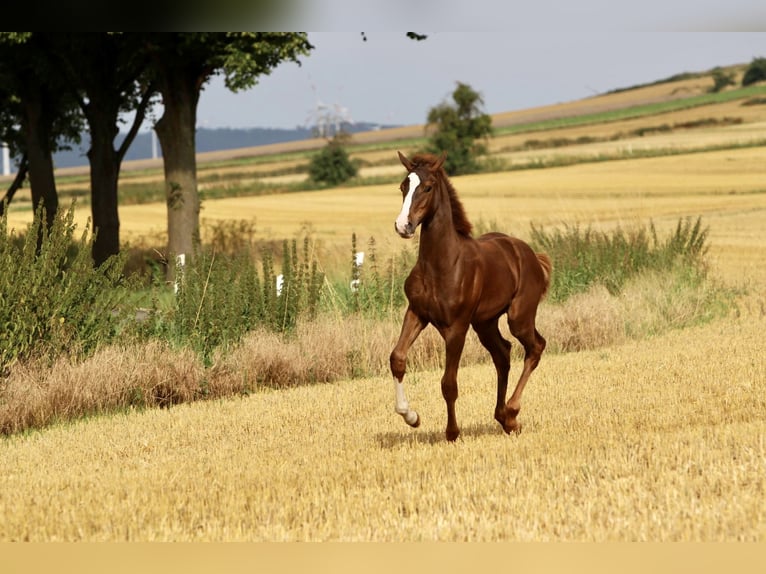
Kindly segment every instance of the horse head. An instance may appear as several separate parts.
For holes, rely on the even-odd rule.
[[[395,222],[395,229],[402,238],[413,238],[416,229],[419,224],[431,217],[437,208],[438,200],[435,190],[443,174],[442,167],[446,158],[444,154],[438,157],[428,154],[421,154],[414,156],[412,161],[398,151],[399,159],[408,172],[400,186],[403,198],[403,202],[401,211]]]

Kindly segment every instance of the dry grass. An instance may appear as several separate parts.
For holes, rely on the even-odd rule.
[[[456,177],[453,181],[472,221],[486,220],[522,238],[528,231],[530,221],[545,225],[576,221],[609,225],[653,219],[672,224],[680,217],[699,215],[714,217],[763,209],[766,175],[763,159],[764,148],[746,149],[700,153],[681,156],[615,161],[548,169]],[[340,252],[345,259],[353,231],[364,241],[373,235],[384,248],[403,245],[391,230],[400,200],[394,186],[379,185],[280,195],[218,199],[204,202],[203,218],[211,222],[236,219],[255,221],[257,238],[272,239],[294,236],[307,225],[331,253]],[[164,204],[126,205],[120,211],[122,237],[133,240],[147,236],[164,237],[166,210]],[[9,226],[25,226],[31,213],[12,209],[9,214]],[[89,208],[76,209],[76,220],[83,225],[89,216]]]
[[[14,367],[12,374],[2,381],[2,401],[0,405],[0,433],[7,434],[50,425],[60,421],[67,421],[92,414],[137,406],[168,406],[174,403],[191,401],[200,396],[200,382],[204,379],[202,366],[191,351],[175,351],[158,341],[126,348],[108,348],[99,352],[89,360],[75,364],[63,358],[50,365],[45,361],[31,362]]]
[[[409,398],[424,420],[420,429],[410,430],[393,412],[393,390],[387,377],[256,393],[248,398],[200,403],[89,420],[0,442],[0,512],[0,539],[41,541],[282,540],[707,540],[766,540],[766,433],[766,364],[760,358],[764,317],[752,313],[737,319],[609,349],[546,357],[527,390],[522,413],[525,428],[521,436],[506,436],[492,420],[494,375],[487,365],[462,369],[458,414],[464,433],[457,445],[443,441],[444,407],[438,388],[439,372],[417,372],[408,379]]]
[[[285,337],[264,329],[253,330],[237,345],[215,355],[211,368],[204,368],[201,358],[188,349],[179,349],[158,341],[105,348],[84,362],[60,357],[52,366],[47,359],[18,364],[3,380],[0,389],[0,435],[10,435],[84,417],[135,408],[162,407],[199,400],[229,397],[269,388],[283,388],[372,376],[389,378],[389,353],[398,335],[403,309],[382,319],[326,313],[309,322],[300,323],[294,334]],[[619,295],[612,295],[599,285],[556,306],[544,301],[538,316],[538,327],[548,341],[547,354],[604,348],[701,322],[702,309],[709,311],[711,286],[673,285],[673,274],[644,274],[628,284]],[[407,358],[410,373],[438,369],[443,364],[444,342],[433,328],[423,332]],[[463,366],[488,362],[488,354],[471,331],[462,356]],[[513,358],[520,361],[524,354],[511,335],[503,319],[499,326],[505,337],[514,342]],[[720,299],[721,293],[711,295]]]

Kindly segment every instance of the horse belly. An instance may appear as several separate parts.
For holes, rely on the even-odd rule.
[[[508,289],[507,285],[500,283],[495,284],[491,279],[485,285],[482,294],[473,316],[474,321],[483,322],[499,317],[509,309],[513,296],[513,292]]]
[[[517,289],[517,275],[514,271],[508,252],[506,242],[508,238],[503,236],[482,244],[482,250],[481,295],[474,315],[476,320],[480,321],[495,318],[507,311]]]

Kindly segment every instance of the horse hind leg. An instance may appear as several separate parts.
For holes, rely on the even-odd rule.
[[[510,359],[511,343],[501,335],[496,319],[485,323],[473,325],[481,343],[489,352],[494,364],[497,374],[497,394],[494,418],[503,426],[505,425],[506,415],[505,403],[510,365]]]
[[[528,322],[522,326],[509,318],[509,325],[511,332],[521,343],[525,351],[525,357],[522,372],[511,396],[505,406],[505,420],[503,424],[504,430],[508,433],[521,431],[521,424],[517,419],[521,406],[521,400],[524,389],[531,374],[538,365],[546,344],[545,340],[535,327],[533,321]]]

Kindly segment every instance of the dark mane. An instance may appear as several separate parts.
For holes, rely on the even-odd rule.
[[[457,194],[442,166],[433,172],[433,167],[438,163],[440,158],[430,153],[421,153],[413,156],[411,161],[416,169],[421,168],[425,168],[434,173],[439,183],[446,187],[450,201],[452,214],[453,224],[458,234],[468,237],[472,235],[472,225],[467,217],[463,206],[457,195]]]

